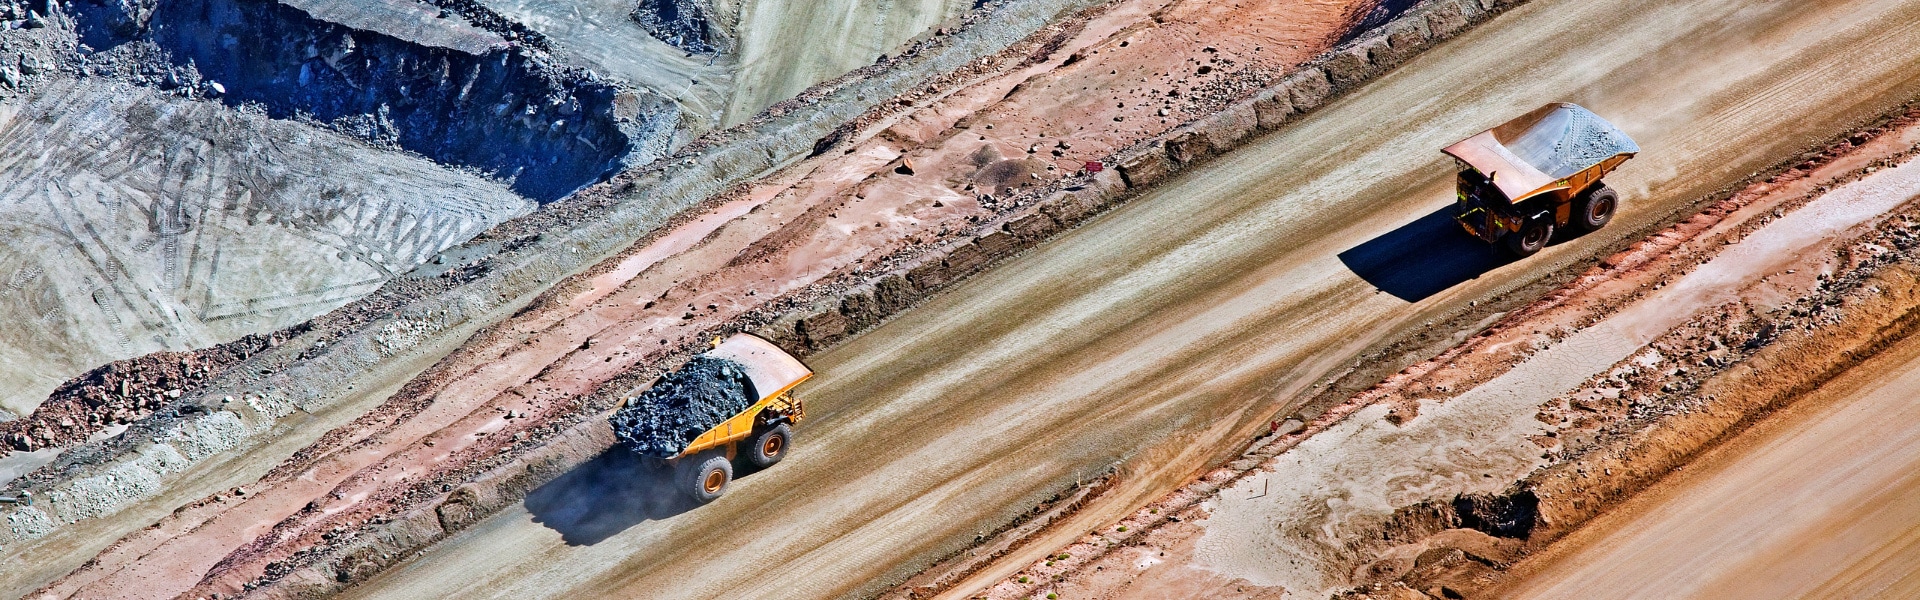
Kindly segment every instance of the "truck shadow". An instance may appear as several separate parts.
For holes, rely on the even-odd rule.
[[[1448,205],[1403,226],[1338,254],[1340,261],[1361,278],[1381,291],[1410,302],[1418,302],[1513,261],[1496,247],[1469,236],[1452,218],[1452,206]]]
[[[534,521],[561,534],[564,542],[571,546],[593,545],[644,521],[668,518],[698,507],[694,501],[674,488],[672,469],[661,461],[649,460],[616,444],[590,461],[530,492],[524,502]]]

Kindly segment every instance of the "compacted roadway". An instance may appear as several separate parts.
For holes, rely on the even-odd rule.
[[[1920,389],[1920,338],[1909,338],[1700,459],[1680,473],[1582,529],[1516,571],[1518,577],[1496,596],[1520,598],[1913,598],[1920,592],[1920,454],[1920,403],[1914,402],[1914,390]]]
[[[1302,391],[1349,366],[1361,350],[1407,335],[1473,301],[1492,298],[1590,256],[1610,243],[1920,93],[1920,2],[1534,1],[1438,48],[1285,129],[1189,173],[810,361],[820,375],[802,387],[812,418],[800,427],[792,457],[771,470],[744,475],[720,501],[694,510],[667,498],[657,479],[617,449],[533,493],[529,498],[348,592],[361,597],[650,597],[805,598],[869,595],[969,543],[1076,481],[1120,466],[1119,483],[1054,536],[1026,547],[1035,555],[1176,486],[1235,448]],[[1526,261],[1511,264],[1464,237],[1442,214],[1451,201],[1452,166],[1439,148],[1550,101],[1578,102],[1625,128],[1645,150],[1608,179],[1625,200],[1609,230],[1561,243]]]

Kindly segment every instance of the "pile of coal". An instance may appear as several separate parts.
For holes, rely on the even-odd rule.
[[[706,356],[697,356],[680,369],[666,376],[654,386],[629,402],[611,418],[613,428],[619,441],[633,451],[642,455],[666,458],[679,454],[697,436],[748,408],[758,397],[742,366],[734,361]]]

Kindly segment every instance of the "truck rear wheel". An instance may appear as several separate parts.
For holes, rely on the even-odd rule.
[[[792,433],[791,426],[783,422],[773,427],[765,429],[750,438],[747,456],[750,464],[758,468],[770,467],[783,459],[791,445]]]
[[[1597,231],[1606,225],[1611,219],[1617,207],[1618,201],[1618,194],[1608,186],[1602,185],[1588,194],[1584,195],[1576,205],[1572,221],[1574,226],[1585,232]]]
[[[702,504],[710,503],[721,496],[729,485],[733,475],[731,462],[723,454],[713,453],[697,459],[683,474],[683,486],[697,503]]]
[[[1509,253],[1518,258],[1529,257],[1544,248],[1552,237],[1554,228],[1552,224],[1544,220],[1536,219],[1527,221],[1520,231],[1508,234],[1505,238],[1505,245]]]

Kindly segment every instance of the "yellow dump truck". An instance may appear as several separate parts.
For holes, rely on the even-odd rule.
[[[748,408],[695,437],[686,448],[666,461],[672,467],[676,482],[697,501],[703,504],[721,497],[733,478],[733,462],[743,457],[756,468],[769,467],[783,459],[792,445],[792,427],[805,419],[804,404],[791,393],[794,388],[811,377],[814,372],[796,358],[765,339],[749,334],[736,334],[714,346],[706,355],[731,361],[742,366],[759,396]]]
[[[1468,233],[1489,243],[1504,242],[1504,247],[1516,257],[1528,257],[1545,247],[1558,229],[1571,227],[1584,232],[1598,230],[1611,220],[1620,197],[1600,180],[1639,151],[1637,144],[1618,128],[1585,108],[1569,103],[1552,103],[1443,149],[1458,165],[1456,219]]]

